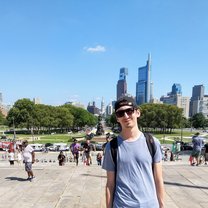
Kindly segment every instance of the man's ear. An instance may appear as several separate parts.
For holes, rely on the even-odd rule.
[[[137,111],[137,117],[138,119],[141,115],[140,109],[135,110]]]

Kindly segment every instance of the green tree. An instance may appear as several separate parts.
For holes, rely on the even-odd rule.
[[[14,121],[15,127],[24,127],[28,129],[30,129],[33,125],[34,107],[34,103],[28,99],[26,98],[22,99],[21,99],[15,102],[14,106],[12,107],[8,113],[7,118],[9,126],[12,126],[13,124],[13,119]]]
[[[5,116],[3,115],[1,111],[0,112],[0,125],[4,125],[6,122]]]
[[[198,113],[196,114],[190,119],[192,123],[192,126],[197,129],[198,128],[205,128],[206,126],[206,120],[205,116],[201,113]]]

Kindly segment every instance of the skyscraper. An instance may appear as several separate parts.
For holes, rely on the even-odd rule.
[[[202,85],[195,85],[192,89],[192,95],[190,103],[190,107],[189,116],[191,117],[197,113],[202,112],[203,110],[202,108],[200,111],[200,106],[201,104],[199,103],[203,102],[205,87]]]
[[[180,84],[178,84],[174,83],[172,87],[172,91],[171,94],[174,95],[178,94],[182,95],[182,89]]]
[[[150,79],[151,61],[151,57],[149,53],[146,66],[140,67],[138,70],[138,82],[136,84],[136,101],[138,105],[145,103],[149,103],[150,101],[150,97],[152,97],[152,93],[150,89],[151,89],[150,86],[151,84]]]
[[[119,75],[119,79],[117,83],[117,100],[122,96],[127,94],[127,86],[126,77],[128,74],[128,69],[126,68],[121,68],[120,71]]]

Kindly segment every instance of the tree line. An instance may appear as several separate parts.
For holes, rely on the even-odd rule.
[[[93,115],[86,110],[69,104],[58,106],[53,106],[41,104],[35,104],[27,98],[19,100],[15,102],[13,106],[9,111],[6,120],[8,126],[18,128],[25,128],[30,131],[31,130],[35,131],[39,134],[41,132],[46,131],[49,133],[55,130],[61,133],[67,132],[71,130],[77,130],[86,126],[95,126],[97,123],[97,117]]]
[[[87,110],[67,104],[59,106],[54,106],[39,104],[35,104],[28,99],[24,98],[16,101],[14,105],[10,110],[6,118],[6,120],[0,112],[0,124],[5,124],[11,127],[18,128],[25,128],[29,131],[33,130],[39,133],[43,131],[47,131],[49,133],[55,130],[61,132],[59,133],[67,132],[71,130],[77,130],[82,128],[86,126],[90,127],[94,126],[98,124],[98,118],[87,111]],[[177,106],[165,104],[144,104],[139,106],[141,111],[141,116],[137,123],[142,131],[158,133],[171,133],[173,129],[180,128],[189,128],[193,127],[198,129],[199,128],[205,129],[208,125],[208,119],[206,119],[202,113],[195,114],[192,118],[186,119],[183,115],[182,109],[177,107]],[[115,112],[112,115],[106,118],[106,125],[115,128],[118,124],[115,116]]]

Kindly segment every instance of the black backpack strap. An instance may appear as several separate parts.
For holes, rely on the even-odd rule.
[[[154,157],[154,156],[156,152],[155,144],[154,139],[151,134],[147,133],[143,133],[146,139],[146,141],[150,154],[152,158],[153,161]]]
[[[152,158],[152,170],[154,174],[154,165],[153,160],[154,162],[154,156],[156,152],[156,149],[154,139],[151,134],[147,133],[143,133],[146,139],[146,144],[147,142],[148,149]]]
[[[115,174],[117,171],[117,154],[118,146],[117,137],[114,137],[110,142],[111,153],[112,157],[115,167]]]

